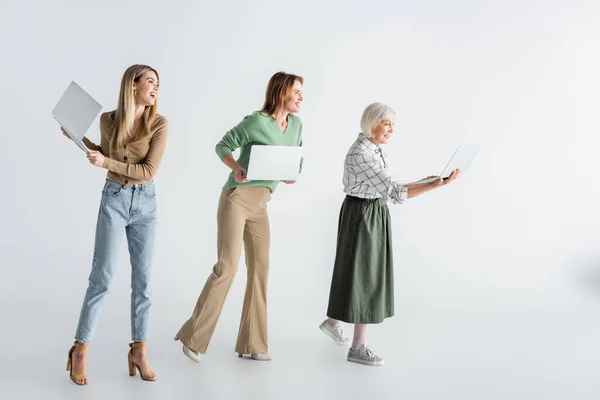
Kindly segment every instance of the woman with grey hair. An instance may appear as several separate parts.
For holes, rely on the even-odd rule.
[[[343,183],[346,195],[341,208],[338,226],[337,248],[326,319],[319,328],[339,345],[348,345],[350,341],[343,333],[341,321],[354,324],[354,337],[347,357],[348,361],[375,366],[384,364],[384,360],[366,346],[366,334],[368,324],[380,323],[394,314],[394,292],[391,223],[387,202],[396,204],[452,182],[461,171],[456,170],[447,178],[425,183],[432,176],[410,184],[402,184],[392,179],[388,172],[387,159],[380,146],[387,143],[393,131],[395,112],[389,106],[379,103],[373,103],[364,110],[361,121],[361,133],[346,155],[344,168]]]

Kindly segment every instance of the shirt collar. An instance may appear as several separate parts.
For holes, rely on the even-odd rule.
[[[374,144],[368,139],[361,134],[359,134],[358,140],[360,140],[363,145],[374,152],[380,152],[381,150],[382,149],[378,146]]]

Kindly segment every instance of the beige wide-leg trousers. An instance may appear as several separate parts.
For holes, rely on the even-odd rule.
[[[243,242],[246,256],[247,274],[247,284],[237,342],[235,351],[244,354],[263,354],[268,352],[267,317],[266,301],[269,264],[270,230],[266,204],[271,198],[270,189],[263,186],[246,186],[235,188],[222,192],[219,202],[217,219],[218,225],[218,238],[217,242],[218,260],[199,297],[191,318],[184,323],[177,335],[181,342],[194,351],[205,353],[215,328],[227,295],[237,271]]]

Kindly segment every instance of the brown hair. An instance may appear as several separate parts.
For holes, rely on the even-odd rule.
[[[273,114],[282,107],[286,97],[296,81],[298,81],[303,85],[303,78],[297,75],[285,73],[286,72],[277,72],[271,77],[267,86],[264,105],[260,111],[271,115]]]

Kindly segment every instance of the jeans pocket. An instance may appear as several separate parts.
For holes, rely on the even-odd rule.
[[[102,193],[103,195],[111,197],[115,197],[119,195],[124,187],[122,185],[114,182],[107,181],[104,186]]]
[[[143,195],[148,198],[153,198],[156,196],[155,185],[152,183],[145,186],[143,191],[142,192]]]

